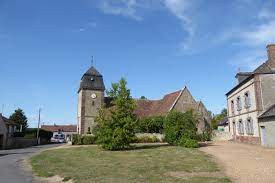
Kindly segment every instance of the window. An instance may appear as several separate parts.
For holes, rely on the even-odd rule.
[[[254,134],[253,123],[251,118],[248,118],[246,122],[246,131],[248,135],[253,135]]]
[[[248,108],[251,106],[251,100],[249,92],[246,92],[244,95],[245,103],[245,107]]]
[[[96,105],[95,104],[94,100],[93,102],[92,100],[92,106]]]
[[[235,114],[234,109],[234,101],[232,99],[231,104],[231,112],[233,116]]]
[[[241,102],[241,98],[239,97],[237,97],[237,110],[240,111],[241,111],[242,107]]]
[[[244,128],[242,120],[239,120],[239,124],[238,122],[239,125],[238,130],[239,134],[244,134]]]

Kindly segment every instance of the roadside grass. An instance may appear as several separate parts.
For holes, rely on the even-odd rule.
[[[31,158],[31,164],[35,173],[39,176],[44,177],[50,177],[56,175],[64,177],[64,181],[71,179],[75,182],[79,183],[102,182],[165,182],[212,183],[226,183],[231,181],[228,178],[224,177],[217,166],[211,158],[202,152],[196,149],[189,149],[173,146],[159,146],[145,145],[143,146],[139,146],[135,149],[126,151],[105,151],[97,146],[79,147],[59,149],[45,151]]]

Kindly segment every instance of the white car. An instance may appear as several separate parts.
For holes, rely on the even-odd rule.
[[[55,136],[51,138],[51,143],[65,143],[66,142],[64,134],[56,134]]]

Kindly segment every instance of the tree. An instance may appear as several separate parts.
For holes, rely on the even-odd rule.
[[[165,120],[164,127],[165,139],[169,144],[176,145],[180,145],[182,140],[183,141],[190,140],[194,140],[196,139],[198,119],[197,117],[192,110],[191,110],[184,113],[178,112],[173,111],[168,114]]]
[[[113,83],[111,90],[107,91],[109,97],[113,98],[112,103],[112,107],[108,109],[100,109],[99,114],[96,120],[98,127],[96,131],[96,135],[98,139],[98,143],[105,149],[110,150],[122,150],[130,147],[130,143],[133,142],[135,135],[134,129],[136,121],[137,121],[134,112],[133,114],[136,105],[134,100],[130,94],[130,90],[126,88],[127,82],[123,77],[118,83]]]
[[[227,109],[223,108],[225,109],[222,109],[221,113],[216,115],[214,115],[213,120],[212,118],[211,123],[212,129],[217,129],[218,125],[218,123],[226,117],[227,117]]]
[[[13,114],[9,117],[10,120],[15,122],[16,123],[20,125],[22,125],[22,132],[24,133],[26,130],[28,126],[28,121],[26,116],[25,115],[24,111],[21,109],[19,108],[15,110]]]
[[[140,99],[144,100],[147,99],[145,96],[141,96]]]

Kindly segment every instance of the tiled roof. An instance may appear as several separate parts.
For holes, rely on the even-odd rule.
[[[177,98],[181,92],[181,90],[166,95],[160,100],[154,100],[140,99],[136,101],[137,105],[137,107],[134,113],[136,114],[138,118],[141,118],[153,116],[162,116],[168,113],[170,109],[173,105]]]
[[[77,125],[43,125],[42,124],[41,129],[48,131],[54,132],[58,132],[60,130],[64,132],[77,132]]]
[[[103,80],[103,76],[93,67],[92,67],[82,76],[81,81],[79,91],[82,89],[83,90],[89,89],[90,90],[97,90],[104,91],[105,89],[104,81]]]
[[[259,118],[262,118],[271,117],[275,116],[275,104],[272,105],[259,116]]]

